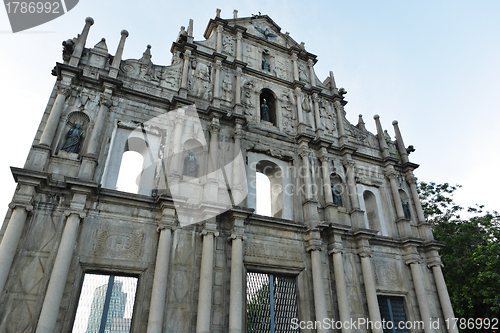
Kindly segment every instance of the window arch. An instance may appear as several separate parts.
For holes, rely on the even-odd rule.
[[[265,88],[261,90],[260,97],[260,117],[261,121],[266,121],[271,123],[275,126],[277,126],[276,111],[276,95],[269,89]]]
[[[270,216],[274,217],[283,218],[284,214],[283,209],[284,205],[283,198],[283,185],[282,172],[280,167],[276,164],[270,161],[262,160],[257,163],[256,168],[257,173],[260,173],[266,176],[269,180],[270,206]],[[260,188],[258,182],[256,191],[258,196]],[[265,186],[263,181],[261,186]]]

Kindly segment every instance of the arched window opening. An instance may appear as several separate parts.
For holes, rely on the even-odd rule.
[[[261,91],[260,98],[260,117],[261,121],[266,121],[276,126],[277,122],[276,121],[276,97],[274,93],[270,90],[265,88]]]
[[[133,151],[125,151],[123,154],[117,181],[116,189],[120,191],[132,193],[139,193],[141,176],[142,176],[144,160],[143,156],[139,152]]]
[[[272,162],[266,160],[262,160],[256,164],[257,177],[259,173],[264,175],[269,181],[269,189],[264,191],[270,192],[270,200],[268,199],[270,203],[270,212],[269,216],[280,218],[283,218],[284,214],[283,209],[284,205],[283,196],[283,185],[282,172],[279,166]],[[259,184],[257,181],[257,200],[259,200],[260,194],[259,188]],[[257,203],[257,209],[259,206],[257,201]]]
[[[256,213],[260,215],[268,216],[272,216],[271,213],[271,183],[269,178],[264,174],[260,172],[256,172],[256,196],[257,200],[256,205]]]
[[[369,228],[374,230],[381,231],[381,227],[379,214],[375,195],[370,191],[364,191],[363,193],[363,197],[365,205],[365,208],[369,226]]]

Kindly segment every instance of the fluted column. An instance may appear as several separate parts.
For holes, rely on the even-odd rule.
[[[240,333],[244,332],[243,325],[243,305],[245,304],[243,296],[244,287],[243,282],[243,243],[246,238],[244,235],[244,216],[233,216],[233,227],[230,239],[232,243],[231,269],[230,286],[229,322],[229,333]]]
[[[118,73],[120,64],[121,64],[122,56],[124,49],[125,41],[129,34],[127,30],[122,30],[121,33],[121,37],[115,56],[114,56],[112,64],[110,68],[109,76],[113,78],[117,78]]]
[[[242,69],[239,67],[237,67],[236,72],[235,99],[235,104],[241,104],[241,83]]]
[[[322,148],[322,154],[320,158],[322,165],[321,169],[322,169],[323,184],[324,188],[323,188],[325,200],[325,204],[326,217],[328,221],[334,221],[333,202],[333,197],[331,185],[330,174],[331,172],[329,166],[327,152],[326,148]]]
[[[333,260],[335,279],[336,290],[340,319],[343,323],[350,323],[351,317],[350,306],[347,293],[347,286],[345,280],[345,275],[343,259],[342,254],[344,253],[340,249],[335,249],[330,252],[332,254]],[[342,325],[342,333],[351,333],[352,331],[349,325]]]
[[[349,191],[349,195],[352,209],[357,210],[361,209],[360,208],[357,192],[356,186],[355,175],[355,162],[351,159],[345,159],[343,162],[344,166],[346,170],[347,179],[347,183]]]
[[[396,177],[397,175],[394,169],[393,168],[389,168],[383,171],[385,171],[385,176],[390,179],[391,190],[395,204],[397,215],[398,220],[401,219],[405,219],[405,217],[401,201],[401,196],[400,198],[399,190]]]
[[[0,293],[3,293],[12,264],[26,220],[28,213],[33,210],[33,206],[29,204],[22,204],[10,203],[9,208],[13,210],[9,221],[1,242],[0,245]]]
[[[188,81],[189,64],[189,60],[191,55],[191,51],[189,50],[185,50],[184,54],[184,58],[183,69],[181,80],[181,89],[187,89]]]
[[[318,230],[311,230],[307,236],[308,246],[307,251],[311,253],[311,262],[313,282],[313,289],[315,309],[315,320],[323,323],[323,319],[328,318],[327,309],[326,296],[323,275],[323,266],[321,260],[321,252],[323,249],[320,234]],[[317,328],[318,333],[328,332],[328,330],[322,328],[322,326]]]
[[[311,180],[310,167],[309,158],[310,150],[307,148],[302,147],[299,153],[302,159],[303,168],[303,172],[301,172],[301,176],[304,176],[304,187],[305,187],[304,191],[306,200],[311,200],[312,198]]]
[[[296,98],[297,112],[297,117],[299,124],[299,125],[304,123],[303,118],[302,106],[301,97],[301,89],[298,87],[296,87],[294,93]]]
[[[85,21],[86,23],[81,34],[78,39],[73,52],[70,58],[69,65],[75,67],[77,67],[79,63],[85,44],[87,39],[90,28],[90,26],[94,24],[94,20],[90,17],[87,17]]]
[[[67,217],[66,222],[50,278],[36,330],[36,333],[53,333],[55,330],[56,322],[59,311],[68,274],[78,233],[80,220],[86,217],[85,212],[70,210],[64,213]]]
[[[222,41],[223,27],[222,25],[218,25],[216,29],[217,33],[217,38],[216,51],[217,53],[221,53],[222,45]]]
[[[204,230],[202,232],[203,238],[202,261],[201,259],[200,279],[198,305],[197,318],[196,333],[209,333],[211,324],[212,287],[213,271],[214,241],[214,237],[217,237],[219,234],[217,230],[215,221],[211,222],[206,221]]]
[[[363,278],[367,300],[369,313],[370,321],[375,322],[381,322],[381,318],[376,291],[376,285],[374,277],[370,258],[372,254],[364,253],[360,253],[362,269]],[[375,333],[383,333],[382,328],[373,327],[372,332]]]
[[[215,65],[214,88],[214,93],[213,104],[216,108],[220,106],[220,74],[222,66],[222,61],[218,59],[215,61]]]
[[[314,93],[313,95],[314,109],[315,119],[315,123],[316,131],[317,135],[321,136],[323,133],[323,126],[321,122],[321,119],[319,107],[319,98],[317,93]]]
[[[174,217],[172,216],[170,224],[161,224],[157,229],[160,234],[159,239],[156,259],[154,277],[151,295],[150,311],[148,320],[147,333],[161,333],[162,331],[167,289],[169,265],[172,243],[172,232],[174,227],[173,222]]]
[[[298,62],[298,57],[297,53],[292,53],[292,58],[294,81],[299,81],[299,76],[298,65],[297,60]]]
[[[445,320],[449,320],[449,322],[453,322],[453,318],[455,318],[454,312],[452,306],[449,295],[441,268],[442,264],[437,262],[436,264],[432,265],[432,269],[440,302],[443,313]],[[458,333],[457,327],[453,325],[449,325],[448,332],[451,333]]]
[[[413,175],[411,171],[405,174],[405,178],[408,183],[409,183],[412,197],[416,209],[418,220],[421,223],[425,223],[426,221],[418,193],[416,184],[417,182],[417,178]]]
[[[236,35],[236,60],[241,61],[242,61],[242,34],[239,30]]]
[[[241,123],[237,122],[236,125],[234,137],[233,159],[232,164],[232,179],[231,190],[233,197],[234,205],[239,205],[244,198],[243,193],[242,181],[241,176],[245,177],[245,167],[240,163],[244,160],[238,156],[241,154],[241,147],[242,127]]]
[[[45,146],[50,147],[53,141],[57,128],[64,106],[66,99],[70,94],[71,88],[70,86],[59,86],[57,89],[57,96],[54,103],[52,108],[40,139],[39,144]]]
[[[423,283],[424,278],[421,269],[421,265],[416,261],[411,261],[409,264],[411,268],[412,277],[419,307],[421,320],[424,322],[424,333],[434,333],[434,331],[430,325],[430,320],[432,319],[428,302],[427,296],[427,292]]]
[[[100,102],[100,106],[96,120],[90,137],[89,142],[86,153],[89,155],[96,156],[98,152],[99,145],[100,139],[102,135],[102,131],[105,123],[108,111],[112,104],[111,96],[101,95]]]

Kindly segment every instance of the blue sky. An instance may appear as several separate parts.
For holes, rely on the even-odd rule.
[[[87,47],[92,46],[105,36],[110,53],[115,53],[122,28],[129,31],[123,58],[140,58],[148,43],[152,45],[152,60],[158,64],[170,64],[170,44],[175,40],[181,25],[187,26],[189,19],[194,19],[194,40],[201,40],[209,19],[215,17],[215,8],[222,8],[222,18],[232,18],[233,9],[238,9],[240,18],[260,12],[269,16],[298,42],[304,41],[308,51],[317,55],[316,73],[322,81],[332,69],[338,86],[347,89],[347,117],[352,123],[357,124],[358,114],[363,114],[368,131],[375,132],[373,114],[379,114],[384,128],[393,136],[392,120],[398,120],[405,144],[415,146],[416,151],[410,155],[410,160],[422,166],[415,172],[419,180],[463,184],[456,196],[457,202],[465,206],[484,203],[488,209],[500,209],[495,193],[500,184],[498,175],[500,136],[497,128],[500,121],[500,36],[500,1],[308,1],[228,1],[210,2],[81,0],[75,8],[58,19],[21,33],[12,34],[5,11],[0,10],[0,70],[0,99],[4,128],[0,133],[3,157],[0,161],[0,179],[3,189],[0,195],[0,215],[4,216],[16,185],[10,173],[9,166],[23,166],[55,80],[49,73],[56,62],[61,62],[61,42],[81,32],[86,16],[92,16],[95,22],[90,31]]]

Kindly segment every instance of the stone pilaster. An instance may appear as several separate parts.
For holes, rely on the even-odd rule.
[[[299,74],[298,65],[297,60],[298,62],[298,57],[297,53],[293,52],[291,57],[292,59],[293,69],[293,73],[294,81],[299,81]]]
[[[243,307],[245,303],[243,295],[244,288],[243,281],[243,275],[244,271],[243,266],[243,245],[246,238],[244,234],[244,219],[248,216],[245,214],[241,214],[233,212],[232,219],[232,226],[231,235],[229,239],[232,243],[231,271],[230,288],[229,324],[229,333],[240,333],[244,332],[243,323]]]
[[[215,62],[215,67],[214,65],[215,70],[214,83],[214,92],[212,104],[215,107],[220,107],[220,75],[222,68],[222,61],[218,58]]]
[[[184,57],[183,68],[182,72],[181,83],[179,91],[179,96],[183,98],[187,98],[188,81],[189,67],[189,63],[191,54],[191,50],[185,50],[184,53]]]
[[[410,267],[418,304],[419,307],[421,320],[424,322],[424,333],[435,333],[431,326],[430,322],[432,318],[430,311],[427,294],[423,281],[422,266],[421,268],[420,260],[407,260],[406,262]]]
[[[323,126],[321,122],[321,119],[319,107],[319,98],[317,93],[313,93],[314,111],[315,119],[316,135],[319,137],[323,136],[323,132],[324,132]]]
[[[348,140],[344,127],[344,114],[343,106],[338,100],[334,102],[334,108],[336,112],[337,120],[339,135],[340,142],[340,146],[346,145],[348,144]]]

